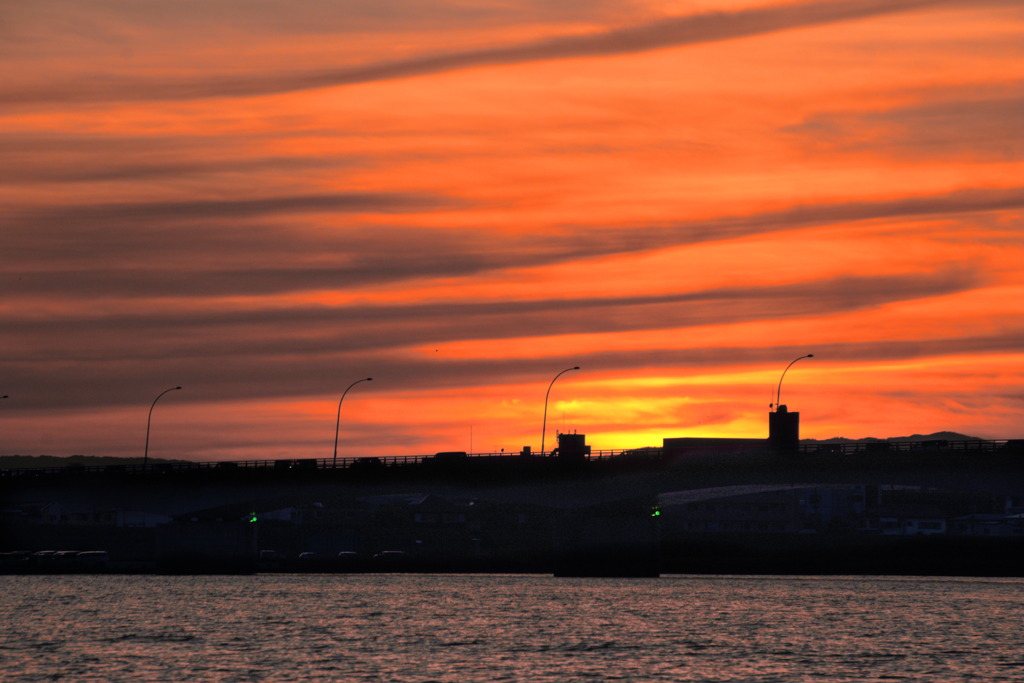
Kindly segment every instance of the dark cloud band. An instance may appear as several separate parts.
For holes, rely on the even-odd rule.
[[[643,25],[616,29],[594,34],[564,36],[516,45],[421,56],[401,60],[324,71],[270,74],[253,77],[214,76],[201,79],[165,80],[138,79],[131,76],[107,76],[103,78],[83,78],[54,86],[29,86],[0,88],[0,102],[11,104],[167,100],[257,96],[412,77],[484,66],[504,65],[552,60],[636,53],[672,47],[713,42],[901,12],[943,3],[932,0],[840,0],[779,5],[728,12],[717,12],[664,19]]]
[[[355,218],[347,228],[302,227],[281,220],[295,214],[322,212],[347,214],[365,210],[401,212],[461,205],[458,199],[402,194],[303,196],[249,200],[111,204],[16,210],[0,221],[6,229],[6,251],[11,263],[0,275],[0,282],[10,298],[59,294],[67,298],[112,297],[125,299],[254,295],[339,290],[435,277],[455,278],[508,269],[533,267],[795,229],[814,228],[856,221],[922,218],[992,212],[1024,208],[1024,187],[993,190],[974,189],[890,200],[795,206],[786,210],[657,225],[565,226],[540,234],[505,236],[484,231],[362,225]]]

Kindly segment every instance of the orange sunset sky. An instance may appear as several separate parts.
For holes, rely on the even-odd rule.
[[[886,437],[949,430],[991,439],[1024,438],[1024,4],[1013,2],[846,1],[782,3],[717,0],[674,1],[250,0],[32,0],[0,8],[1,390],[0,454],[142,456],[149,405],[168,386],[153,413],[149,457],[201,460],[331,456],[339,396],[357,378],[342,407],[339,456],[539,449],[545,392],[557,372],[579,364],[552,387],[546,442],[552,448],[557,430],[584,432],[595,450],[657,446],[665,436],[767,436],[767,414],[782,371],[793,358],[813,352],[786,374],[781,401],[801,413],[802,437]]]

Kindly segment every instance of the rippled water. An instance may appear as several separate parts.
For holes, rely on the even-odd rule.
[[[0,678],[6,681],[60,680],[129,681],[604,681],[1022,681],[1024,671],[1024,579],[797,578],[668,576],[657,579],[563,579],[541,575],[264,575],[236,577],[99,576],[0,576]]]

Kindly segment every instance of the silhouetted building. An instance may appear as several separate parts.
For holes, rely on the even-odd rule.
[[[855,486],[799,487],[759,490],[733,495],[721,495],[730,492],[712,489],[705,492],[696,491],[660,497],[660,501],[665,511],[663,524],[666,535],[719,533],[760,534],[802,534],[829,533],[848,530],[856,526],[865,513],[865,487]]]
[[[591,447],[585,443],[585,434],[568,434],[558,433],[558,446],[555,453],[560,460],[567,462],[584,462],[591,451]]]
[[[787,406],[781,404],[775,412],[769,412],[769,439],[718,437],[684,437],[663,439],[663,452],[666,459],[697,458],[704,456],[718,457],[732,455],[754,455],[767,452],[784,453],[795,453],[800,449],[799,412],[789,412]]]
[[[867,525],[860,531],[875,532],[884,535],[938,535],[947,533],[947,520],[945,514],[937,506],[913,504],[903,505],[883,505],[873,509],[871,515],[866,519]]]
[[[1005,514],[973,514],[954,518],[950,522],[950,533],[961,536],[1004,537],[1024,537],[1024,514],[1009,515]]]

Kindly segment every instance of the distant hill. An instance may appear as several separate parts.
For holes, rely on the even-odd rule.
[[[65,457],[45,455],[36,456],[22,455],[12,455],[8,456],[0,456],[0,469],[19,469],[65,467],[69,465],[77,465],[102,467],[110,465],[122,465],[143,464],[143,457],[122,458],[114,457],[75,455]],[[149,462],[154,464],[161,463],[184,462],[180,460],[173,460],[150,458]]]
[[[926,435],[916,434],[908,436],[881,438],[868,437],[856,439],[852,439],[844,437],[834,437],[827,439],[820,440],[816,439],[801,439],[801,443],[855,443],[878,442],[916,442],[934,440],[959,441],[982,441],[983,439],[954,432],[944,431]]]

